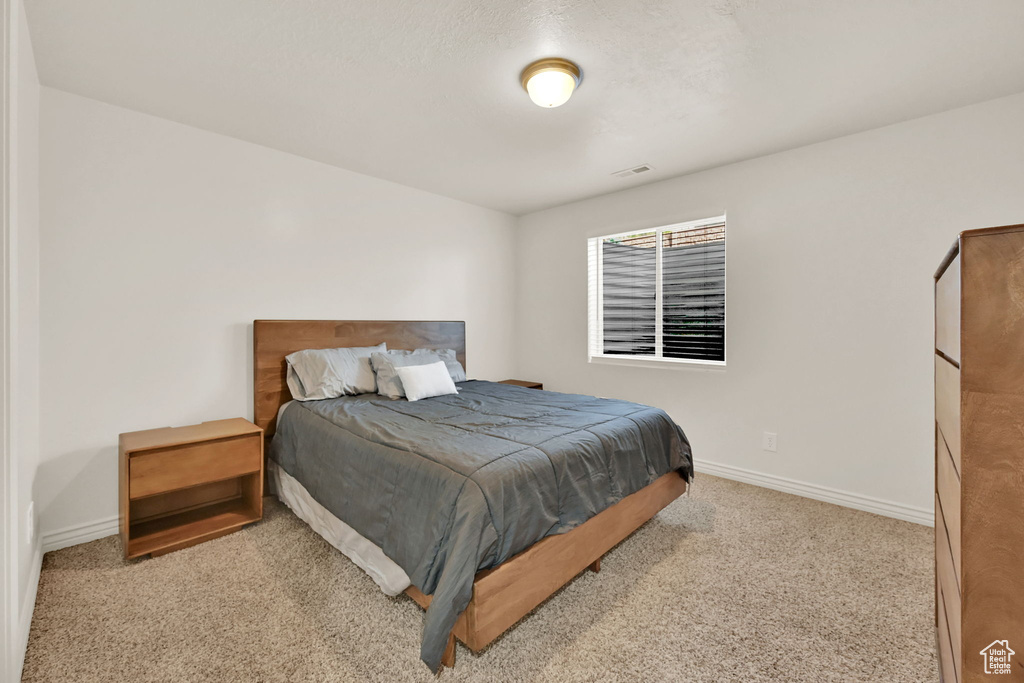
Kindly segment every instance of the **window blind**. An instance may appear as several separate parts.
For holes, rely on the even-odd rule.
[[[650,355],[655,353],[657,314],[656,289],[656,233],[652,232],[621,238],[606,238],[601,242],[602,262],[603,353],[608,354]]]
[[[724,225],[685,230],[666,230],[662,232],[662,310],[663,322],[662,353],[665,358],[725,361],[725,246]]]
[[[588,242],[588,343],[590,356],[640,357],[645,359],[678,360],[724,363],[726,343],[726,265],[725,216],[646,231],[592,238]]]

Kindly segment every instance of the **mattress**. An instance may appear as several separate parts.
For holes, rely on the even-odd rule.
[[[566,532],[673,469],[692,478],[691,450],[683,432],[662,410],[630,402],[535,390],[490,382],[470,381],[459,384],[460,394],[412,402],[367,395],[292,404],[281,416],[271,447],[271,458],[319,504],[402,569],[412,584],[433,598],[425,618],[421,657],[430,668],[437,670],[451,628],[470,600],[476,571],[495,566],[548,535]]]

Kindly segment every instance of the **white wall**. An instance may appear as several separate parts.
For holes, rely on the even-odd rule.
[[[39,551],[38,535],[28,539],[28,528],[35,525],[35,520],[28,520],[28,506],[32,499],[39,453],[39,195],[38,177],[40,88],[24,11],[19,11],[17,134],[17,178],[16,231],[11,245],[16,264],[17,286],[13,322],[16,333],[12,357],[12,389],[15,399],[12,405],[13,429],[12,436],[17,457],[18,478],[21,551],[21,581],[19,595],[26,596],[32,587],[32,564],[41,558],[35,556]]]
[[[117,505],[117,434],[125,431],[252,414],[251,322],[256,318],[339,319],[449,319],[466,320],[469,376],[502,380],[513,367],[514,219],[510,216],[44,87],[41,127],[42,273],[42,435],[39,512],[48,539],[80,540],[79,532],[98,536],[113,532]]]
[[[517,365],[520,377],[544,382],[547,388],[631,399],[665,408],[686,430],[698,459],[727,466],[716,471],[743,478],[751,471],[811,485],[761,478],[762,482],[842,500],[836,489],[854,494],[845,502],[913,519],[929,519],[933,506],[932,273],[960,230],[1024,221],[1024,94],[523,216],[518,236]],[[587,364],[586,356],[587,316],[586,237],[717,215],[728,211],[727,264],[728,368],[723,372]],[[762,431],[778,432],[778,453],[769,454],[761,450]]]
[[[9,563],[12,611],[7,622],[12,644],[9,674],[14,678],[19,678],[33,609],[41,560],[40,538],[36,531],[35,515],[28,511],[34,496],[39,453],[39,298],[38,291],[39,269],[38,158],[40,88],[24,9],[20,0],[9,3],[9,68],[7,178],[7,247],[5,267],[7,306],[8,391],[9,403],[7,440],[9,464],[8,515]]]

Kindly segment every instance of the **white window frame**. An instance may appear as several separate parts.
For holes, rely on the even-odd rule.
[[[714,370],[724,370],[728,359],[728,218],[724,215],[665,225],[653,228],[642,228],[588,238],[588,362],[619,365],[658,367],[675,367]],[[663,358],[662,261],[662,232],[695,229],[721,223],[726,224],[725,234],[726,246],[725,260],[726,266],[725,320],[724,325],[725,347],[723,360]],[[603,272],[603,253],[600,246],[604,239],[655,232],[656,250],[656,316],[655,351],[654,355],[636,354],[605,354],[601,352],[603,345],[603,289],[601,285]]]

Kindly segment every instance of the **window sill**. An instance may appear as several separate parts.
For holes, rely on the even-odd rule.
[[[711,361],[633,356],[617,355],[594,355],[589,357],[589,362],[596,364],[614,365],[665,369],[722,372],[726,372],[726,361]]]

